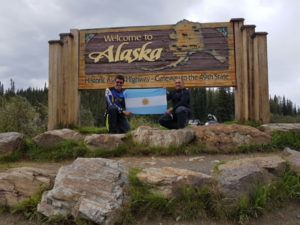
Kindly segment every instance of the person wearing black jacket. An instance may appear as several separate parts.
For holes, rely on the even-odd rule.
[[[167,96],[167,101],[171,100],[172,102],[172,107],[168,109],[167,110],[166,112],[159,120],[160,125],[165,127],[169,129],[181,129],[185,127],[187,125],[188,119],[190,115],[191,110],[190,109],[190,96],[189,91],[185,88],[184,87],[184,81],[181,79],[176,79],[175,82],[175,90],[171,91]]]

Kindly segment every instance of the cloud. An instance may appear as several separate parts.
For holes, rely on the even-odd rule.
[[[139,26],[173,24],[183,19],[200,22],[228,22],[232,18],[245,18],[245,24],[256,24],[256,31],[268,31],[269,86],[270,94],[284,95],[300,106],[299,83],[299,54],[300,48],[298,44],[300,33],[298,28],[300,1],[296,0],[283,1],[279,0],[190,0],[183,1],[179,0],[129,0],[125,1],[115,0],[53,0],[49,1],[33,0],[11,0],[2,3],[0,9],[0,25],[2,32],[0,39],[0,80],[8,88],[10,77],[14,80],[17,88],[25,88],[36,85],[43,87],[48,78],[48,52],[49,48],[48,41],[59,39],[59,34],[68,32],[72,28],[84,29],[93,28]]]

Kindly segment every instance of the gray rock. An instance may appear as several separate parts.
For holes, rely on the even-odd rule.
[[[286,166],[286,161],[278,156],[272,156],[268,157],[262,157],[248,158],[230,161],[226,162],[226,163],[219,166],[218,168],[221,173],[220,177],[218,179],[219,186],[221,191],[225,193],[225,198],[227,203],[231,204],[238,200],[240,196],[246,195],[258,184],[267,184],[272,182],[279,176],[283,174]]]
[[[86,136],[84,140],[85,145],[91,150],[100,149],[113,149],[124,143],[122,140],[127,136],[124,134],[91,134],[93,135]]]
[[[290,154],[286,159],[290,164],[293,170],[300,172],[300,152],[294,150],[290,150],[288,151]]]
[[[267,144],[271,142],[271,136],[252,127],[239,125],[212,124],[208,126],[200,126],[192,128],[195,132],[196,137],[204,144],[208,150],[218,150],[222,152],[226,152],[235,148],[243,145],[256,144]]]
[[[3,154],[8,154],[14,151],[15,150],[19,149],[24,141],[24,137],[25,138],[23,134],[16,132],[7,132],[5,133],[0,133],[0,155]]]
[[[39,147],[46,148],[50,148],[55,146],[61,142],[68,139],[78,141],[83,140],[83,136],[76,132],[70,129],[57,129],[59,130],[54,130],[48,131],[36,136],[32,139]]]
[[[161,147],[180,146],[189,143],[194,139],[195,135],[193,130],[189,129],[167,130],[160,130],[156,129],[146,126],[141,126],[136,129],[137,130],[132,131],[131,135],[133,139],[133,141],[139,144],[144,144],[155,147]]]
[[[148,168],[137,174],[137,178],[144,184],[153,188],[150,189],[153,193],[161,195],[167,198],[175,197],[178,192],[178,188],[189,186],[194,187],[198,187],[202,185],[210,183],[212,180],[211,176],[202,173],[189,170],[169,167],[165,167],[161,168]]]
[[[48,187],[54,180],[57,170],[53,170],[34,168],[25,167],[21,168],[16,168],[10,169],[4,172],[0,173],[0,205],[12,206],[18,203],[29,199],[30,196],[36,193],[40,190],[40,187]]]
[[[295,132],[300,133],[300,123],[270,123],[268,124],[263,124],[262,126],[265,132],[269,134],[270,134],[275,130],[282,131],[284,132],[291,131]]]
[[[294,155],[292,154],[299,154],[300,152],[297,151],[289,148],[290,147],[285,147],[283,151],[285,153]]]
[[[55,180],[55,184],[53,189],[43,194],[42,200],[38,207],[38,211],[47,216],[72,214],[74,216],[80,216],[91,220],[99,224],[111,225],[115,223],[119,216],[119,211],[123,203],[126,201],[127,197],[124,192],[124,188],[128,185],[128,171],[119,163],[113,160],[98,158],[78,158],[71,165],[62,167],[60,169]]]

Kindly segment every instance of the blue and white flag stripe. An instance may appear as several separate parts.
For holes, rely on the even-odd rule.
[[[124,93],[126,108],[127,111],[131,111],[134,114],[164,114],[167,109],[166,90],[164,89],[129,89],[124,92]]]

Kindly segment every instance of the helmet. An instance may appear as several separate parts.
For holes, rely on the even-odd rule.
[[[214,118],[212,114],[208,114],[208,118],[207,116],[208,121],[214,120]]]

